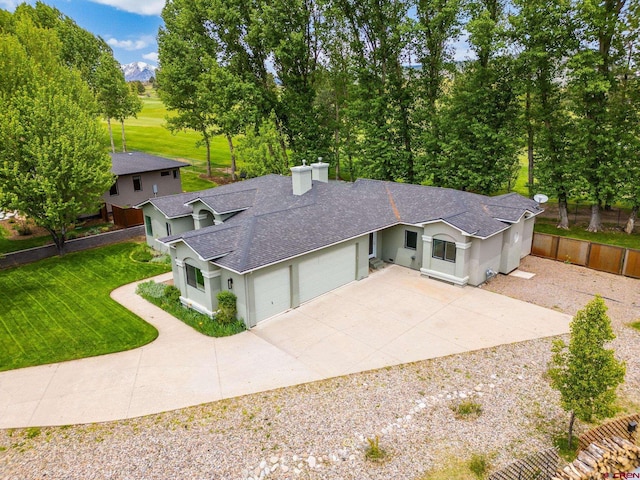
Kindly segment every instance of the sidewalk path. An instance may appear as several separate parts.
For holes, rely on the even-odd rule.
[[[231,337],[211,338],[202,335],[134,293],[138,282],[115,289],[110,296],[156,327],[160,334],[154,342],[130,351],[0,373],[0,428],[11,428],[99,422],[136,417],[361,371],[568,332],[570,316],[472,287],[460,288],[420,277],[419,273],[400,267],[392,266],[267,321],[252,330]],[[171,278],[170,273],[154,278],[159,282]]]

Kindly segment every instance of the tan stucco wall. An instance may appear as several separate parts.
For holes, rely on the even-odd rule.
[[[161,176],[161,171],[149,172],[133,175],[123,175],[118,177],[116,181],[118,186],[118,195],[111,196],[108,191],[102,197],[107,206],[107,211],[112,212],[111,205],[116,205],[122,207],[126,207],[136,205],[154,197],[153,187],[154,183],[158,188],[157,196],[162,196],[180,193],[182,192],[180,169],[177,169],[178,173],[176,179],[173,178],[173,169],[169,169],[169,175],[165,176]],[[141,182],[142,190],[138,191],[134,191],[133,180],[133,176],[141,176]]]

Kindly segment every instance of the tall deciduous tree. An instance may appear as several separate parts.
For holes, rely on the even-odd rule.
[[[622,126],[616,124],[615,120],[618,116],[613,98],[620,85],[620,79],[616,74],[616,66],[624,61],[623,34],[625,27],[625,16],[623,10],[628,0],[608,0],[601,2],[590,0],[581,0],[577,7],[577,16],[582,45],[579,50],[570,60],[569,85],[569,92],[576,118],[572,132],[574,136],[574,147],[580,161],[576,165],[584,179],[586,187],[586,193],[591,203],[591,217],[588,230],[594,232],[602,229],[600,210],[602,206],[610,205],[616,197],[621,171],[621,160],[620,153],[625,150],[618,145]]]
[[[123,73],[118,63],[111,54],[105,53],[100,57],[100,61],[95,73],[96,83],[95,88],[97,101],[102,115],[107,121],[112,152],[116,153],[111,122],[112,119],[123,120],[130,115],[132,103],[130,102],[131,96],[131,91],[124,78]],[[123,149],[124,148],[124,126],[123,128]]]
[[[591,421],[595,418],[605,418],[613,414],[617,388],[624,380],[626,368],[624,363],[617,360],[612,349],[605,348],[605,344],[615,339],[604,301],[600,296],[596,296],[584,309],[579,311],[571,322],[571,336],[568,346],[561,340],[554,341],[553,354],[549,370],[552,386],[560,392],[562,408],[571,413],[568,434],[568,443],[571,447],[574,422],[576,418],[583,421]]]
[[[469,5],[471,18],[466,27],[470,34],[469,41],[477,59],[465,63],[461,71],[456,74],[450,94],[443,100],[442,121],[447,128],[443,135],[440,159],[431,172],[434,183],[438,185],[487,194],[503,188],[512,182],[518,167],[519,137],[515,134],[519,110],[514,79],[514,61],[506,52],[504,46],[504,4],[499,0],[480,0]]]
[[[219,52],[216,43],[211,37],[210,31],[211,25],[203,10],[199,8],[200,4],[184,0],[168,0],[162,13],[165,25],[160,30],[158,36],[160,67],[157,73],[158,92],[167,109],[175,114],[167,117],[167,126],[173,131],[191,129],[200,134],[202,143],[206,146],[207,175],[211,177],[211,153],[210,144],[212,136],[216,134],[215,116],[211,109],[207,66],[216,60]]]
[[[18,22],[16,29],[17,35],[0,35],[0,52],[10,54],[11,61],[3,65],[3,74],[19,81],[0,84],[0,204],[7,208],[15,209],[27,215],[50,232],[59,252],[63,253],[68,228],[81,214],[97,210],[101,196],[113,182],[109,158],[101,145],[102,129],[97,120],[97,109],[92,94],[78,72],[59,63],[59,44],[53,32],[34,27],[27,18]],[[48,46],[36,56],[30,53],[43,44]]]
[[[577,47],[571,0],[516,0],[517,14],[510,17],[513,39],[519,49],[518,62],[523,94],[525,98],[525,121],[527,133],[527,150],[529,166],[529,191],[531,196],[535,193],[546,193],[558,199],[559,211],[559,228],[568,229],[568,198],[576,189],[577,174],[569,138],[569,131],[571,127],[571,117],[566,100],[562,80],[566,66],[566,60]]]

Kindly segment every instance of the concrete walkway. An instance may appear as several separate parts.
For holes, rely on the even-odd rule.
[[[113,298],[156,327],[160,334],[156,341],[132,351],[0,373],[0,428],[58,425],[106,421],[140,416],[361,371],[568,332],[569,317],[560,313],[472,287],[460,288],[420,277],[419,272],[392,265],[362,281],[352,283],[288,312],[268,320],[251,330],[232,337],[216,339],[201,335],[135,294],[136,282],[112,291]],[[167,274],[155,279],[161,281],[171,277]]]

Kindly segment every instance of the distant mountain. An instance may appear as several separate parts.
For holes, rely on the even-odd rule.
[[[138,81],[147,82],[150,78],[155,76],[156,67],[143,62],[134,62],[129,64],[121,65],[121,68],[124,74],[126,81]]]

